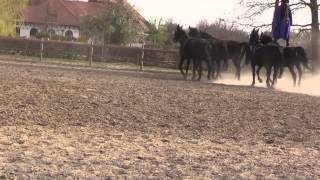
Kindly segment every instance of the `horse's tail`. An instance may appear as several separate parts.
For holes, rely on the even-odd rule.
[[[246,65],[250,63],[251,59],[251,51],[248,43],[244,42],[242,44],[241,42],[242,49],[240,57],[240,59],[243,59],[244,54],[245,56],[245,63]]]
[[[296,48],[296,52],[298,57],[300,58],[300,60],[305,68],[309,70],[311,70],[313,69],[309,67],[309,62],[307,56],[307,54],[304,48],[300,46]]]

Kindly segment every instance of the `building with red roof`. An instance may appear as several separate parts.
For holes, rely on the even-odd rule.
[[[62,0],[34,0],[27,6],[24,12],[24,22],[18,25],[17,29],[20,37],[27,37],[25,38],[35,37],[39,32],[44,31],[54,34],[68,37],[72,38],[76,38],[80,37],[80,20],[82,16],[89,15],[96,15],[100,12],[105,9],[108,4],[114,2],[114,0],[89,0],[89,2],[80,1]],[[136,10],[135,15],[143,31],[147,31],[148,27],[148,23]],[[126,1],[124,1],[127,5],[131,7],[131,5]]]

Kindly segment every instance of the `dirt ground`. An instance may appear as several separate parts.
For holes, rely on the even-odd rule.
[[[253,88],[245,86],[220,85],[201,82],[182,81],[179,74],[104,70],[94,70],[83,68],[73,68],[23,63],[16,64],[0,62],[0,179],[14,178],[19,179],[96,179],[100,178],[107,179],[320,179],[320,97],[283,92],[262,88]]]

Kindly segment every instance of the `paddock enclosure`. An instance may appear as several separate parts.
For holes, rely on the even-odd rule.
[[[107,45],[101,45],[84,43],[60,41],[32,39],[5,37],[0,36],[0,54],[6,54],[21,55],[36,58],[38,57],[39,61],[45,61],[49,58],[55,58],[73,60],[86,60],[92,67],[92,63],[107,62],[125,62],[140,65],[142,60],[143,65],[170,68],[174,68],[178,65],[179,54],[176,49],[159,49],[139,47],[122,46],[109,44]]]
[[[43,179],[57,178],[104,179],[252,179],[320,179],[320,97],[278,91],[265,88],[184,81],[179,73],[144,72],[117,70],[82,68],[29,63],[16,63],[0,61],[0,178]]]

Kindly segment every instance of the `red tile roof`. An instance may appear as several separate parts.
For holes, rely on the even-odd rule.
[[[106,1],[108,0],[99,0],[96,2],[71,1],[66,0],[43,0],[38,3],[33,4],[27,6],[24,12],[24,21],[28,23],[51,24],[61,25],[76,26],[80,26],[80,17],[84,15],[94,15],[99,13],[108,3],[106,2],[114,2],[114,0]],[[146,30],[148,25],[148,23],[136,10],[135,13],[140,25]],[[124,2],[129,6],[132,6],[126,1]]]

